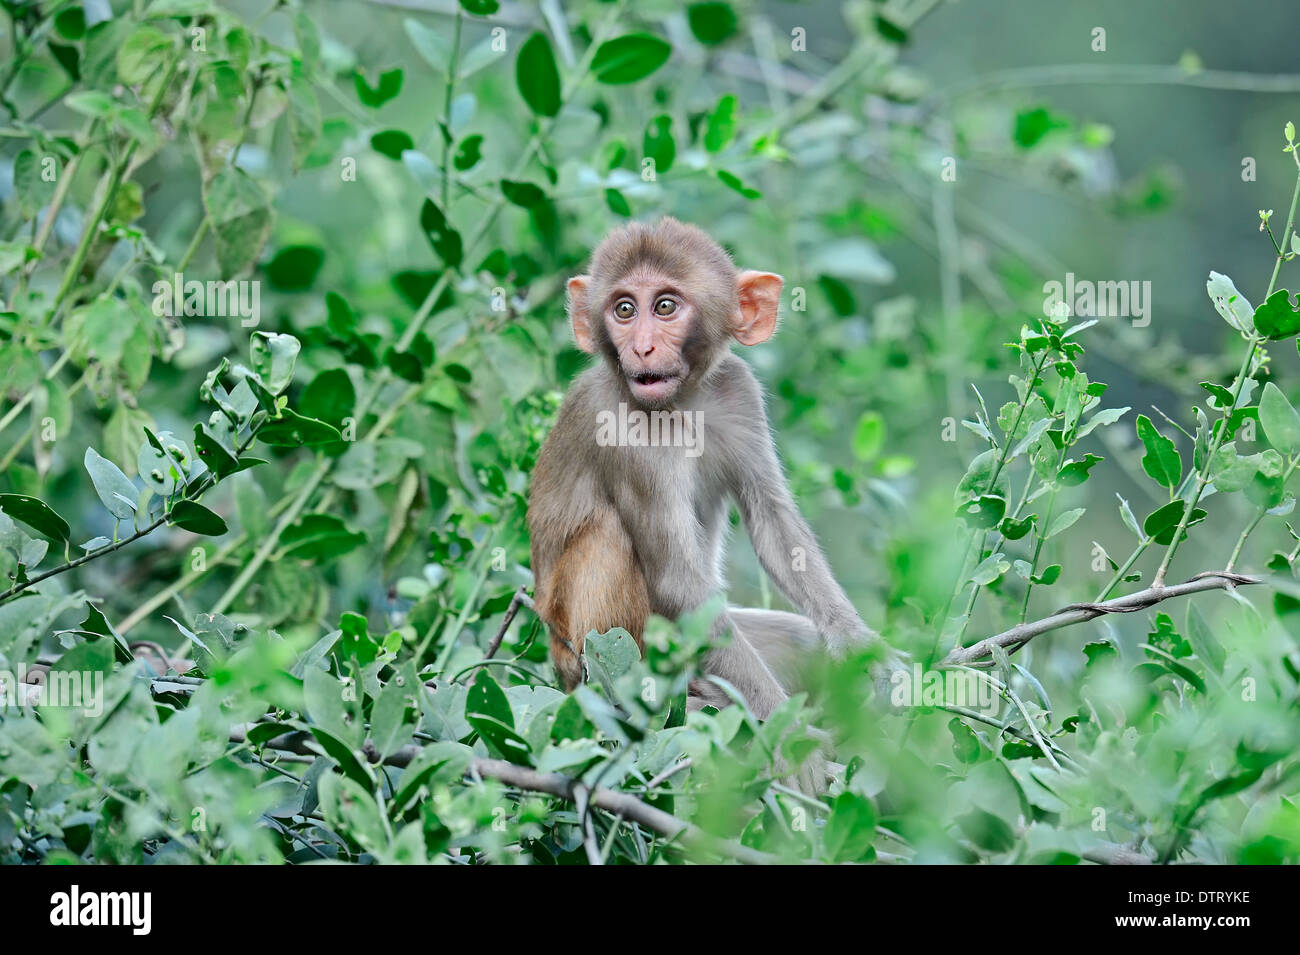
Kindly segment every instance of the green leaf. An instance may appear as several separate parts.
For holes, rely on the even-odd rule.
[[[1163,436],[1145,415],[1140,415],[1137,420],[1136,431],[1147,452],[1142,459],[1142,465],[1147,474],[1162,486],[1172,489],[1180,482],[1182,474],[1182,461],[1173,441]]]
[[[87,447],[84,457],[84,465],[91,478],[97,494],[106,508],[119,520],[133,519],[140,493],[135,484],[113,463],[100,455],[95,449]]]
[[[610,85],[634,83],[650,75],[666,63],[672,52],[671,45],[659,37],[644,33],[626,35],[605,42],[598,48],[592,62],[591,69],[598,81]]]
[[[70,94],[63,99],[63,104],[75,112],[95,118],[107,118],[113,113],[116,105],[112,97],[105,93],[98,91],[78,91]]]
[[[968,838],[979,847],[993,853],[1007,852],[1016,846],[1016,837],[1010,826],[1000,817],[979,808],[974,808],[969,812],[956,818],[957,825]]]
[[[461,7],[467,12],[473,15],[480,16],[488,16],[497,12],[499,8],[499,4],[498,0],[460,0]]]
[[[1000,531],[1007,540],[1019,540],[1026,536],[1037,521],[1037,514],[1031,514],[1021,520],[1015,521],[1010,518],[1003,520],[1000,527]]]
[[[1131,409],[1127,407],[1113,408],[1098,411],[1078,430],[1076,438],[1080,439],[1086,436],[1098,427],[1109,425],[1114,423]]]
[[[327,444],[341,440],[342,436],[339,430],[326,422],[300,415],[290,409],[284,408],[279,417],[264,424],[257,432],[258,440],[268,445],[278,447],[294,447]]]
[[[643,156],[653,160],[656,174],[664,173],[670,170],[676,158],[676,146],[672,131],[672,117],[667,114],[661,114],[651,119],[644,132],[642,148]]]
[[[541,116],[552,117],[558,115],[561,105],[561,85],[557,65],[549,42],[542,32],[534,32],[523,44],[516,60],[516,84],[525,102],[534,113]]]
[[[70,543],[70,528],[67,522],[48,505],[36,498],[19,494],[0,493],[0,510],[9,516],[57,542]]]
[[[706,45],[716,45],[724,42],[736,33],[737,19],[729,4],[722,2],[704,2],[690,5],[687,10],[689,27],[697,40]]]
[[[1300,416],[1282,392],[1271,380],[1265,384],[1259,403],[1259,422],[1270,444],[1282,454],[1293,455],[1300,451]]]
[[[200,423],[195,425],[195,436],[194,445],[200,460],[220,478],[236,472],[241,468],[234,447],[233,436],[229,424],[220,412],[214,412],[211,420],[206,424]],[[158,468],[163,475],[161,484],[166,485],[174,480],[170,471]],[[152,474],[142,466],[140,472],[147,482],[152,484]]]
[[[1090,453],[1086,453],[1084,461],[1068,461],[1057,474],[1057,479],[1062,485],[1067,487],[1076,486],[1085,482],[1092,467],[1105,459]]]
[[[964,520],[970,527],[985,529],[995,526],[1004,518],[1006,510],[1006,501],[1002,497],[994,495],[982,495],[978,498],[965,503],[958,508],[957,516]]]
[[[311,81],[296,71],[289,77],[287,89],[288,103],[287,117],[294,156],[294,171],[301,169],[319,140],[322,128],[321,110]]]
[[[503,179],[500,184],[502,192],[506,199],[513,204],[525,208],[539,205],[545,201],[546,197],[542,189],[533,183],[507,180]]]
[[[456,268],[461,264],[463,253],[462,239],[458,231],[451,227],[443,213],[431,199],[426,197],[421,210],[420,225],[435,252],[449,268]]]
[[[222,279],[228,279],[246,270],[255,263],[270,233],[273,220],[269,197],[260,185],[243,171],[232,165],[227,165],[214,177],[204,192],[204,204],[211,225],[216,253]]]
[[[27,149],[20,152],[14,159],[13,172],[14,188],[22,215],[29,218],[36,216],[51,200],[57,187],[56,177],[62,166],[53,156],[44,155],[38,156],[33,150]],[[24,251],[23,260],[27,259]]]
[[[623,628],[614,628],[604,633],[599,633],[593,630],[587,634],[584,646],[584,656],[604,669],[606,675],[611,679],[616,679],[629,671],[640,659],[640,652],[632,636]]]
[[[604,194],[607,207],[616,215],[626,218],[632,215],[631,209],[626,198],[620,191],[611,188],[605,190]]]
[[[485,745],[497,756],[521,765],[529,765],[530,746],[515,730],[513,715],[508,699],[500,686],[485,669],[480,668],[466,698],[465,718],[479,733]]]
[[[295,336],[286,334],[255,332],[250,339],[250,358],[253,369],[257,372],[266,388],[277,395],[289,386],[292,380],[301,344]]]
[[[116,60],[119,77],[124,84],[132,86],[145,82],[156,71],[163,68],[172,45],[171,39],[165,34],[150,25],[142,25],[134,29],[117,51]]]
[[[129,662],[133,659],[133,655],[125,638],[119,634],[106,617],[97,607],[87,602],[85,605],[87,614],[80,626],[80,630],[108,638],[115,644],[115,657],[121,662]]]
[[[1052,131],[1069,127],[1069,121],[1053,114],[1045,106],[1019,111],[1015,118],[1013,137],[1017,145],[1026,150],[1035,146]]]
[[[381,73],[376,84],[371,86],[362,72],[358,70],[354,72],[354,85],[358,98],[365,106],[376,109],[393,99],[400,93],[403,83],[403,70],[393,69]]]
[[[228,527],[222,518],[204,506],[192,500],[180,500],[173,507],[168,516],[168,523],[196,534],[211,536],[221,536],[228,532]]]
[[[1169,545],[1172,541],[1174,532],[1182,518],[1186,505],[1185,501],[1178,499],[1163,506],[1150,514],[1143,522],[1143,533],[1160,545]],[[1208,513],[1202,509],[1198,508],[1191,513],[1186,526],[1190,527],[1204,520]],[[1182,539],[1186,538],[1185,531]]]
[[[331,368],[317,374],[303,391],[297,403],[297,410],[304,416],[326,422],[336,427],[341,426],[344,419],[352,414],[356,400],[355,388],[347,371],[342,368]]]
[[[727,170],[717,170],[716,174],[719,180],[748,200],[754,200],[762,198],[763,194],[760,190],[748,186],[737,176]]]
[[[367,539],[364,533],[349,531],[342,519],[331,514],[307,514],[288,527],[280,539],[285,553],[304,560],[321,561],[332,559],[363,545]]]
[[[1070,527],[1082,517],[1085,512],[1085,508],[1075,508],[1062,513],[1052,520],[1051,524],[1044,535],[1044,539],[1049,539],[1061,533]]]
[[[980,563],[968,579],[981,586],[986,586],[1001,577],[1011,566],[1003,553],[998,552],[991,555]]]
[[[1218,312],[1230,326],[1245,335],[1251,334],[1254,328],[1252,320],[1252,316],[1255,310],[1249,301],[1239,293],[1231,279],[1223,274],[1211,271],[1207,286],[1207,292]]]
[[[827,862],[846,862],[869,861],[875,857],[874,847],[876,819],[875,809],[867,799],[853,792],[846,791],[839,794],[831,805],[831,810],[823,834],[823,843]]]
[[[1260,333],[1273,340],[1282,340],[1300,333],[1300,306],[1292,306],[1289,290],[1280,287],[1254,312],[1254,325]]]
[[[413,726],[406,721],[406,711],[409,704],[418,712],[418,702],[415,698],[416,687],[404,685],[399,681],[400,677],[389,682],[380,693],[372,709],[370,736],[381,757],[387,757],[411,740]]]
[[[711,153],[721,152],[733,141],[737,126],[737,99],[735,95],[728,94],[722,97],[709,117],[704,139],[704,144],[707,151]]]
[[[322,266],[324,258],[324,250],[317,246],[309,245],[292,245],[279,250],[265,268],[266,273],[271,286],[278,291],[297,292],[309,289],[314,282]]]
[[[482,157],[481,148],[484,136],[476,134],[467,137],[461,141],[453,158],[453,164],[458,171],[466,171],[476,166]]]
[[[1045,586],[1049,586],[1055,583],[1059,579],[1062,569],[1062,565],[1058,564],[1053,564],[1044,569],[1041,573],[1035,576],[1031,576],[1030,579],[1033,583]]]
[[[953,717],[947,725],[953,738],[952,751],[959,761],[968,765],[977,762],[982,751],[982,747],[974,731],[961,718]]]
[[[446,74],[451,58],[449,42],[440,33],[411,18],[403,20],[403,27],[412,45],[428,65],[441,73]]]
[[[370,139],[370,145],[377,152],[395,161],[401,162],[403,151],[414,149],[414,143],[410,135],[402,130],[393,129],[379,132],[372,135]]]
[[[859,419],[854,432],[852,446],[855,457],[864,462],[873,460],[882,450],[885,438],[885,425],[883,417],[877,412],[864,412]]]

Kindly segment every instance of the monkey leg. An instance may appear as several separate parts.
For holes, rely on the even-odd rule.
[[[809,619],[797,614],[779,611],[731,608],[726,615],[733,632],[730,645],[712,650],[705,660],[706,673],[723,679],[736,687],[756,717],[764,720],[793,693],[803,689],[803,667],[822,644],[818,632]],[[818,748],[807,756],[791,779],[804,793],[815,795],[825,791],[828,758],[831,750],[829,737],[819,729],[804,728],[818,740]],[[723,708],[732,700],[719,686],[704,678],[690,682],[687,710],[697,710],[707,705]],[[777,760],[777,771],[784,776],[783,760]]]
[[[803,689],[803,667],[821,644],[817,629],[808,618],[795,613],[757,609],[729,608],[727,618],[733,634],[731,645],[711,651],[705,662],[706,673],[725,679],[739,690],[756,714],[763,718],[791,694]],[[719,687],[705,679],[691,681],[687,709],[699,709],[707,705],[723,708],[731,702],[731,698]],[[767,711],[759,714],[751,695],[768,703],[757,705]]]
[[[733,608],[728,612],[733,622],[765,663],[787,694],[793,694],[805,689],[804,668],[822,644],[819,634],[811,620],[799,614],[773,610]]]
[[[571,537],[548,579],[539,585],[536,603],[539,613],[549,626],[552,660],[569,692],[583,681],[582,655],[587,632],[604,632],[615,627],[627,629],[643,653],[643,631],[649,612],[649,598],[643,574],[635,556],[631,540],[612,509],[601,509]]]
[[[796,614],[731,608],[719,617],[714,629],[720,634],[730,629],[731,643],[711,649],[704,660],[705,674],[723,679],[737,690],[756,717],[764,719],[787,699],[798,682],[797,677],[805,645],[816,646],[817,634],[810,621]],[[718,686],[705,678],[691,681],[688,693],[687,709],[696,710],[708,705],[723,708],[731,702],[731,698]]]

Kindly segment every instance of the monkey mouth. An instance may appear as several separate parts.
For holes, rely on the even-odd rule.
[[[651,401],[661,401],[671,396],[677,389],[681,380],[679,375],[672,373],[651,372],[647,371],[634,374],[628,374],[627,379],[634,395],[639,399]]]

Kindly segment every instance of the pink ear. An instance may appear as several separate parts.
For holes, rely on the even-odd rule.
[[[740,343],[748,346],[758,344],[770,338],[775,330],[783,281],[781,276],[768,272],[745,270],[740,273],[737,280],[738,300],[738,309],[733,319],[732,334]]]
[[[597,351],[592,332],[588,299],[588,290],[589,276],[579,275],[569,279],[567,284],[568,296],[567,307],[577,348],[589,354],[593,354]]]

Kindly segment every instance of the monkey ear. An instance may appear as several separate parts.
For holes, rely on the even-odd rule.
[[[775,330],[783,281],[781,276],[768,272],[744,270],[737,277],[738,306],[732,322],[732,334],[742,345],[756,345],[769,339]]]
[[[568,297],[567,308],[572,327],[576,345],[580,350],[593,355],[597,350],[593,334],[588,298],[589,275],[578,275],[570,278],[567,283]]]

